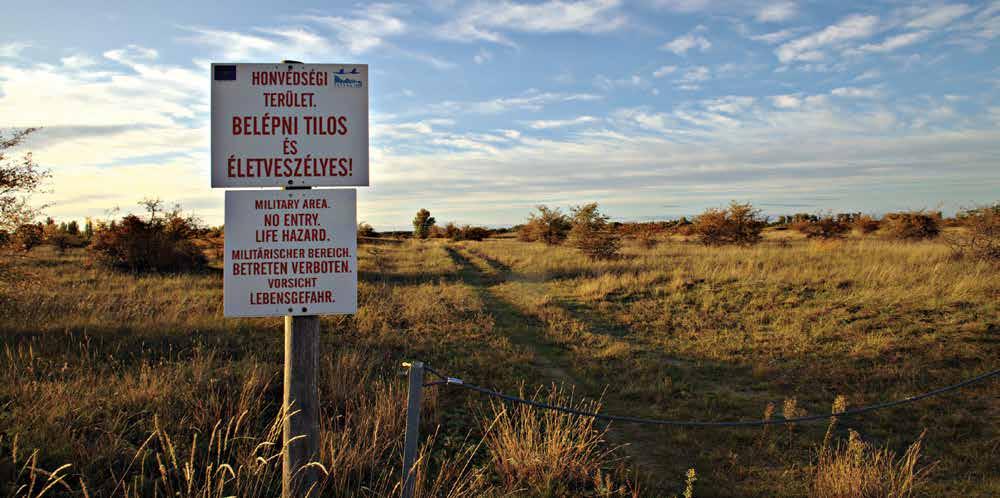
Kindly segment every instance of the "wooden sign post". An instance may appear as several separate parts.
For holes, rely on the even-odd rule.
[[[283,442],[285,449],[282,476],[283,498],[292,498],[299,496],[315,497],[319,494],[313,490],[319,483],[318,469],[306,465],[316,461],[319,455],[319,402],[317,378],[320,346],[320,336],[319,317],[315,315],[297,316],[284,316],[284,381],[283,408],[285,415],[283,429]]]
[[[226,191],[224,285],[224,316],[284,316],[284,354],[282,494],[283,498],[319,497],[320,413],[318,378],[320,351],[320,315],[357,312],[356,190],[315,189],[311,187],[368,186],[368,65],[302,64],[293,60],[275,64],[212,64],[212,187],[279,187],[283,189]]]

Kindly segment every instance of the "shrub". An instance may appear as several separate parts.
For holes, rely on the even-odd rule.
[[[928,213],[922,210],[920,211],[913,211],[887,214],[883,220],[887,233],[893,238],[905,240],[912,240],[931,239],[937,237],[940,231],[939,223],[940,221],[940,213]]]
[[[193,240],[197,232],[197,224],[193,218],[184,218],[175,212],[163,217],[152,217],[147,221],[133,215],[128,215],[119,222],[97,228],[90,248],[97,261],[111,268],[133,272],[180,272],[200,270],[206,266],[207,260],[202,251],[194,244]]]
[[[361,222],[358,226],[357,231],[357,235],[359,238],[364,237],[373,237],[377,236],[377,234],[373,227],[369,224],[365,222]]]
[[[448,222],[445,226],[443,230],[442,236],[451,240],[455,241],[462,240],[461,233],[461,229],[456,225],[452,222]]]
[[[879,229],[879,221],[868,215],[859,215],[854,221],[854,226],[861,234],[869,234]]]
[[[592,259],[610,259],[616,256],[620,246],[620,239],[608,223],[608,217],[599,212],[597,202],[572,208],[572,227],[568,235],[569,243],[579,249]]]
[[[559,244],[566,238],[571,226],[569,219],[557,208],[550,208],[540,204],[537,208],[538,212],[530,215],[527,223],[518,231],[518,239],[524,241],[542,241],[551,245]]]
[[[843,237],[851,228],[849,222],[841,218],[837,218],[828,215],[819,218],[818,220],[809,222],[796,222],[792,225],[796,230],[810,238],[831,239]]]
[[[429,211],[423,208],[418,211],[413,220],[413,225],[414,229],[413,233],[415,238],[426,239],[431,234],[431,230],[434,226],[436,222],[435,218],[431,216]]]
[[[52,246],[61,254],[69,247],[74,244],[74,237],[60,227],[53,223],[47,223],[43,229],[43,235],[45,243]]]
[[[655,247],[659,242],[659,236],[662,230],[653,225],[645,224],[636,228],[636,229],[633,233],[633,238],[642,248],[651,249]]]
[[[17,227],[12,235],[11,240],[15,248],[22,250],[26,252],[37,246],[42,244],[44,240],[43,226],[39,224],[26,223]]]
[[[461,229],[460,235],[463,240],[480,241],[490,236],[490,231],[483,227],[464,225]]]
[[[707,210],[695,219],[692,229],[702,243],[706,245],[724,245],[728,244],[743,245],[749,245],[757,243],[761,238],[760,233],[766,225],[766,218],[762,217],[759,210],[755,209],[748,203],[743,204],[733,201],[728,208],[712,208]]]
[[[960,230],[947,234],[944,238],[956,256],[996,262],[1000,260],[1000,202],[990,206],[984,206],[960,212],[956,217],[960,224]]]

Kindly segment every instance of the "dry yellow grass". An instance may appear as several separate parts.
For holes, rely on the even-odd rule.
[[[855,236],[835,243],[806,242],[793,234],[766,232],[765,242],[752,248],[709,248],[673,239],[648,248],[626,243],[621,259],[593,262],[573,249],[501,239],[480,242],[386,241],[360,246],[359,314],[323,318],[323,467],[332,471],[324,485],[329,496],[386,496],[398,488],[404,394],[399,361],[419,358],[466,381],[512,391],[558,382],[574,388],[577,398],[601,399],[604,412],[676,419],[756,418],[770,404],[796,399],[794,410],[815,413],[839,393],[856,405],[906,396],[997,367],[1000,278],[996,266],[951,258],[947,246],[936,242],[899,243]],[[0,268],[0,478],[0,494],[31,496],[64,475],[44,496],[96,496],[133,496],[182,490],[180,496],[212,496],[220,478],[242,495],[273,496],[276,470],[254,457],[273,458],[280,392],[281,334],[278,319],[222,319],[221,275],[130,276],[90,267],[79,250],[60,255],[41,247],[26,257],[3,255]],[[422,496],[667,495],[685,494],[687,469],[697,469],[696,496],[801,496],[817,492],[819,479],[840,483],[893,481],[907,448],[925,430],[918,466],[940,462],[915,495],[994,496],[1000,492],[996,446],[1000,433],[990,417],[1000,409],[1000,387],[991,383],[910,407],[840,422],[873,442],[860,453],[870,460],[860,467],[848,466],[849,433],[834,431],[827,446],[821,427],[799,426],[794,431],[655,429],[594,423],[497,405],[449,388],[428,389],[419,487]],[[60,469],[53,479],[39,472],[30,491],[15,491],[32,473],[23,469]],[[229,451],[211,453],[208,448],[227,438]],[[19,439],[16,466],[10,456],[13,435]]]

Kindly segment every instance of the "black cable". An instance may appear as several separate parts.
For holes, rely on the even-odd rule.
[[[432,368],[424,364],[424,370],[438,377],[444,381],[448,381],[448,377],[445,376],[439,373]]]
[[[478,392],[507,401],[570,414],[604,420],[654,425],[713,427],[740,427],[784,424],[825,420],[830,418],[851,416],[910,403],[948,392],[989,379],[1000,374],[1000,368],[963,381],[918,395],[896,400],[830,414],[799,417],[787,419],[776,419],[749,421],[692,421],[653,419],[639,417],[610,415],[584,411],[521,398],[478,386],[464,383],[461,379],[447,377],[434,373],[447,380],[428,383],[425,387],[440,385],[451,385]]]

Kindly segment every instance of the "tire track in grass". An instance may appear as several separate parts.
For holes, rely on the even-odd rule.
[[[512,342],[532,352],[533,367],[545,380],[565,384],[592,399],[601,399],[605,387],[596,382],[574,376],[571,372],[575,360],[573,351],[545,337],[549,325],[519,305],[518,301],[547,298],[549,289],[545,282],[513,281],[510,267],[461,247],[445,246],[449,255],[460,268],[459,273],[463,281],[475,289],[480,296],[486,309],[494,318],[496,331],[507,335]],[[629,424],[609,424],[606,435],[611,445],[619,447],[639,469],[642,479],[656,488],[675,489],[681,482],[681,473],[663,463],[677,455],[670,455],[663,429]],[[616,339],[624,334],[624,329],[592,331],[590,324],[585,323],[586,333],[596,336],[601,340]],[[600,320],[601,324],[611,324],[606,320]],[[608,408],[606,398],[602,408]]]
[[[564,351],[556,345],[544,340],[536,333],[536,329],[545,326],[535,318],[523,313],[509,301],[500,297],[493,287],[506,282],[507,275],[490,267],[467,253],[460,252],[448,245],[445,249],[454,262],[458,265],[460,278],[477,292],[484,304],[485,309],[494,319],[494,328],[508,336],[512,342],[532,352],[532,366],[553,380],[561,382],[573,382],[572,377],[558,364],[567,362]]]

